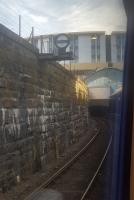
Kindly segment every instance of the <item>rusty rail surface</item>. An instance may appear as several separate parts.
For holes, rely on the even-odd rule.
[[[86,145],[84,148],[83,148],[70,160],[62,167],[55,173],[46,181],[38,187],[29,195],[24,199],[27,200],[32,200],[37,199],[39,194],[40,194],[40,190],[41,192],[43,187],[43,189],[45,188],[50,184],[57,178],[66,170],[82,155],[88,148],[96,139],[100,132],[100,128],[98,131],[91,139]]]
[[[91,188],[100,170],[106,158],[108,153],[111,146],[112,141],[112,137],[111,137],[108,145],[103,157],[95,173],[94,174],[94,175],[88,185],[80,200],[85,200],[87,195]]]

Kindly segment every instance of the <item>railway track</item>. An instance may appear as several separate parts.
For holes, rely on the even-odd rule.
[[[87,187],[80,200],[86,200],[87,195],[88,195],[93,184],[102,166],[105,160],[110,149],[110,148],[112,141],[112,137],[111,137],[108,145],[105,152],[103,157],[95,173],[94,174],[94,175],[90,181]]]
[[[60,193],[61,194],[61,199],[67,199],[72,200],[78,199],[83,200],[85,199],[103,163],[106,157],[110,147],[112,139],[111,138],[107,146],[106,141],[106,136],[102,126],[99,130],[92,138],[87,144],[87,145],[83,148],[69,161],[45,182],[41,185],[35,190],[29,196],[24,199],[27,200],[45,200],[49,199],[49,193],[56,192]],[[56,199],[56,193],[54,193],[55,198],[53,199]],[[57,198],[59,200],[60,200],[60,198]],[[103,125],[104,127],[104,122]],[[98,149],[97,151],[95,150]]]

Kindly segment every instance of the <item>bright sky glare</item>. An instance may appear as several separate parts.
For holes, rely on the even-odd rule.
[[[22,17],[22,37],[29,37],[31,30],[32,25],[35,30],[35,35],[41,35],[53,33],[67,32],[84,31],[106,31],[108,34],[112,31],[124,31],[126,28],[126,17],[124,9],[122,4],[122,0],[5,0],[0,0],[0,22],[18,34],[18,27],[19,15],[23,16]]]

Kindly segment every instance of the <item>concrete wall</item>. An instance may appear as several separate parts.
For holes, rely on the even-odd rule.
[[[110,97],[110,87],[103,87],[99,86],[101,87],[89,87],[90,99],[109,99]]]
[[[53,160],[58,158],[65,150],[86,132],[88,123],[87,108],[87,89],[85,85],[78,80],[75,79],[73,75],[58,64],[54,62],[40,62],[38,59],[38,51],[35,49],[25,41],[1,25],[0,26],[0,188],[6,188],[27,174],[34,172],[44,167]]]
[[[111,58],[113,65],[117,66],[117,68],[119,64],[121,67],[122,67],[124,59],[125,45],[125,32],[112,32],[111,37]],[[120,60],[121,58],[120,62],[117,58],[118,52],[117,53],[117,48],[119,48],[119,51],[121,56]],[[117,37],[120,37],[121,41],[121,44],[120,45],[118,44],[117,43]]]
[[[101,36],[100,34],[100,63],[106,63],[106,37],[103,33]]]
[[[78,62],[81,63],[91,63],[91,39],[89,35],[79,35],[78,38],[78,44],[79,48],[78,57]]]
[[[79,45],[78,63],[93,63],[91,57],[91,51],[92,53],[91,44],[91,39],[92,35],[85,35],[83,34],[82,36],[82,34],[78,36],[78,47]],[[100,37],[100,62],[98,63],[106,63],[106,43],[105,34],[101,34],[99,35]]]
[[[113,63],[118,63],[117,58],[117,54],[116,41],[116,36],[112,34],[111,37],[111,59]]]

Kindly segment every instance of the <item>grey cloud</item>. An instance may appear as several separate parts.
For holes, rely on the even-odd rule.
[[[35,26],[35,33],[37,34],[54,33],[52,32],[78,31],[99,30],[103,30],[110,31],[114,29],[120,30],[125,29],[126,20],[122,5],[120,0],[61,0],[20,0],[22,1],[14,0],[7,1],[3,0],[0,0],[0,13],[1,17],[0,22],[4,24],[13,30],[18,32],[18,15],[21,14],[22,16],[22,26],[23,36],[29,35],[31,30],[31,26]]]

